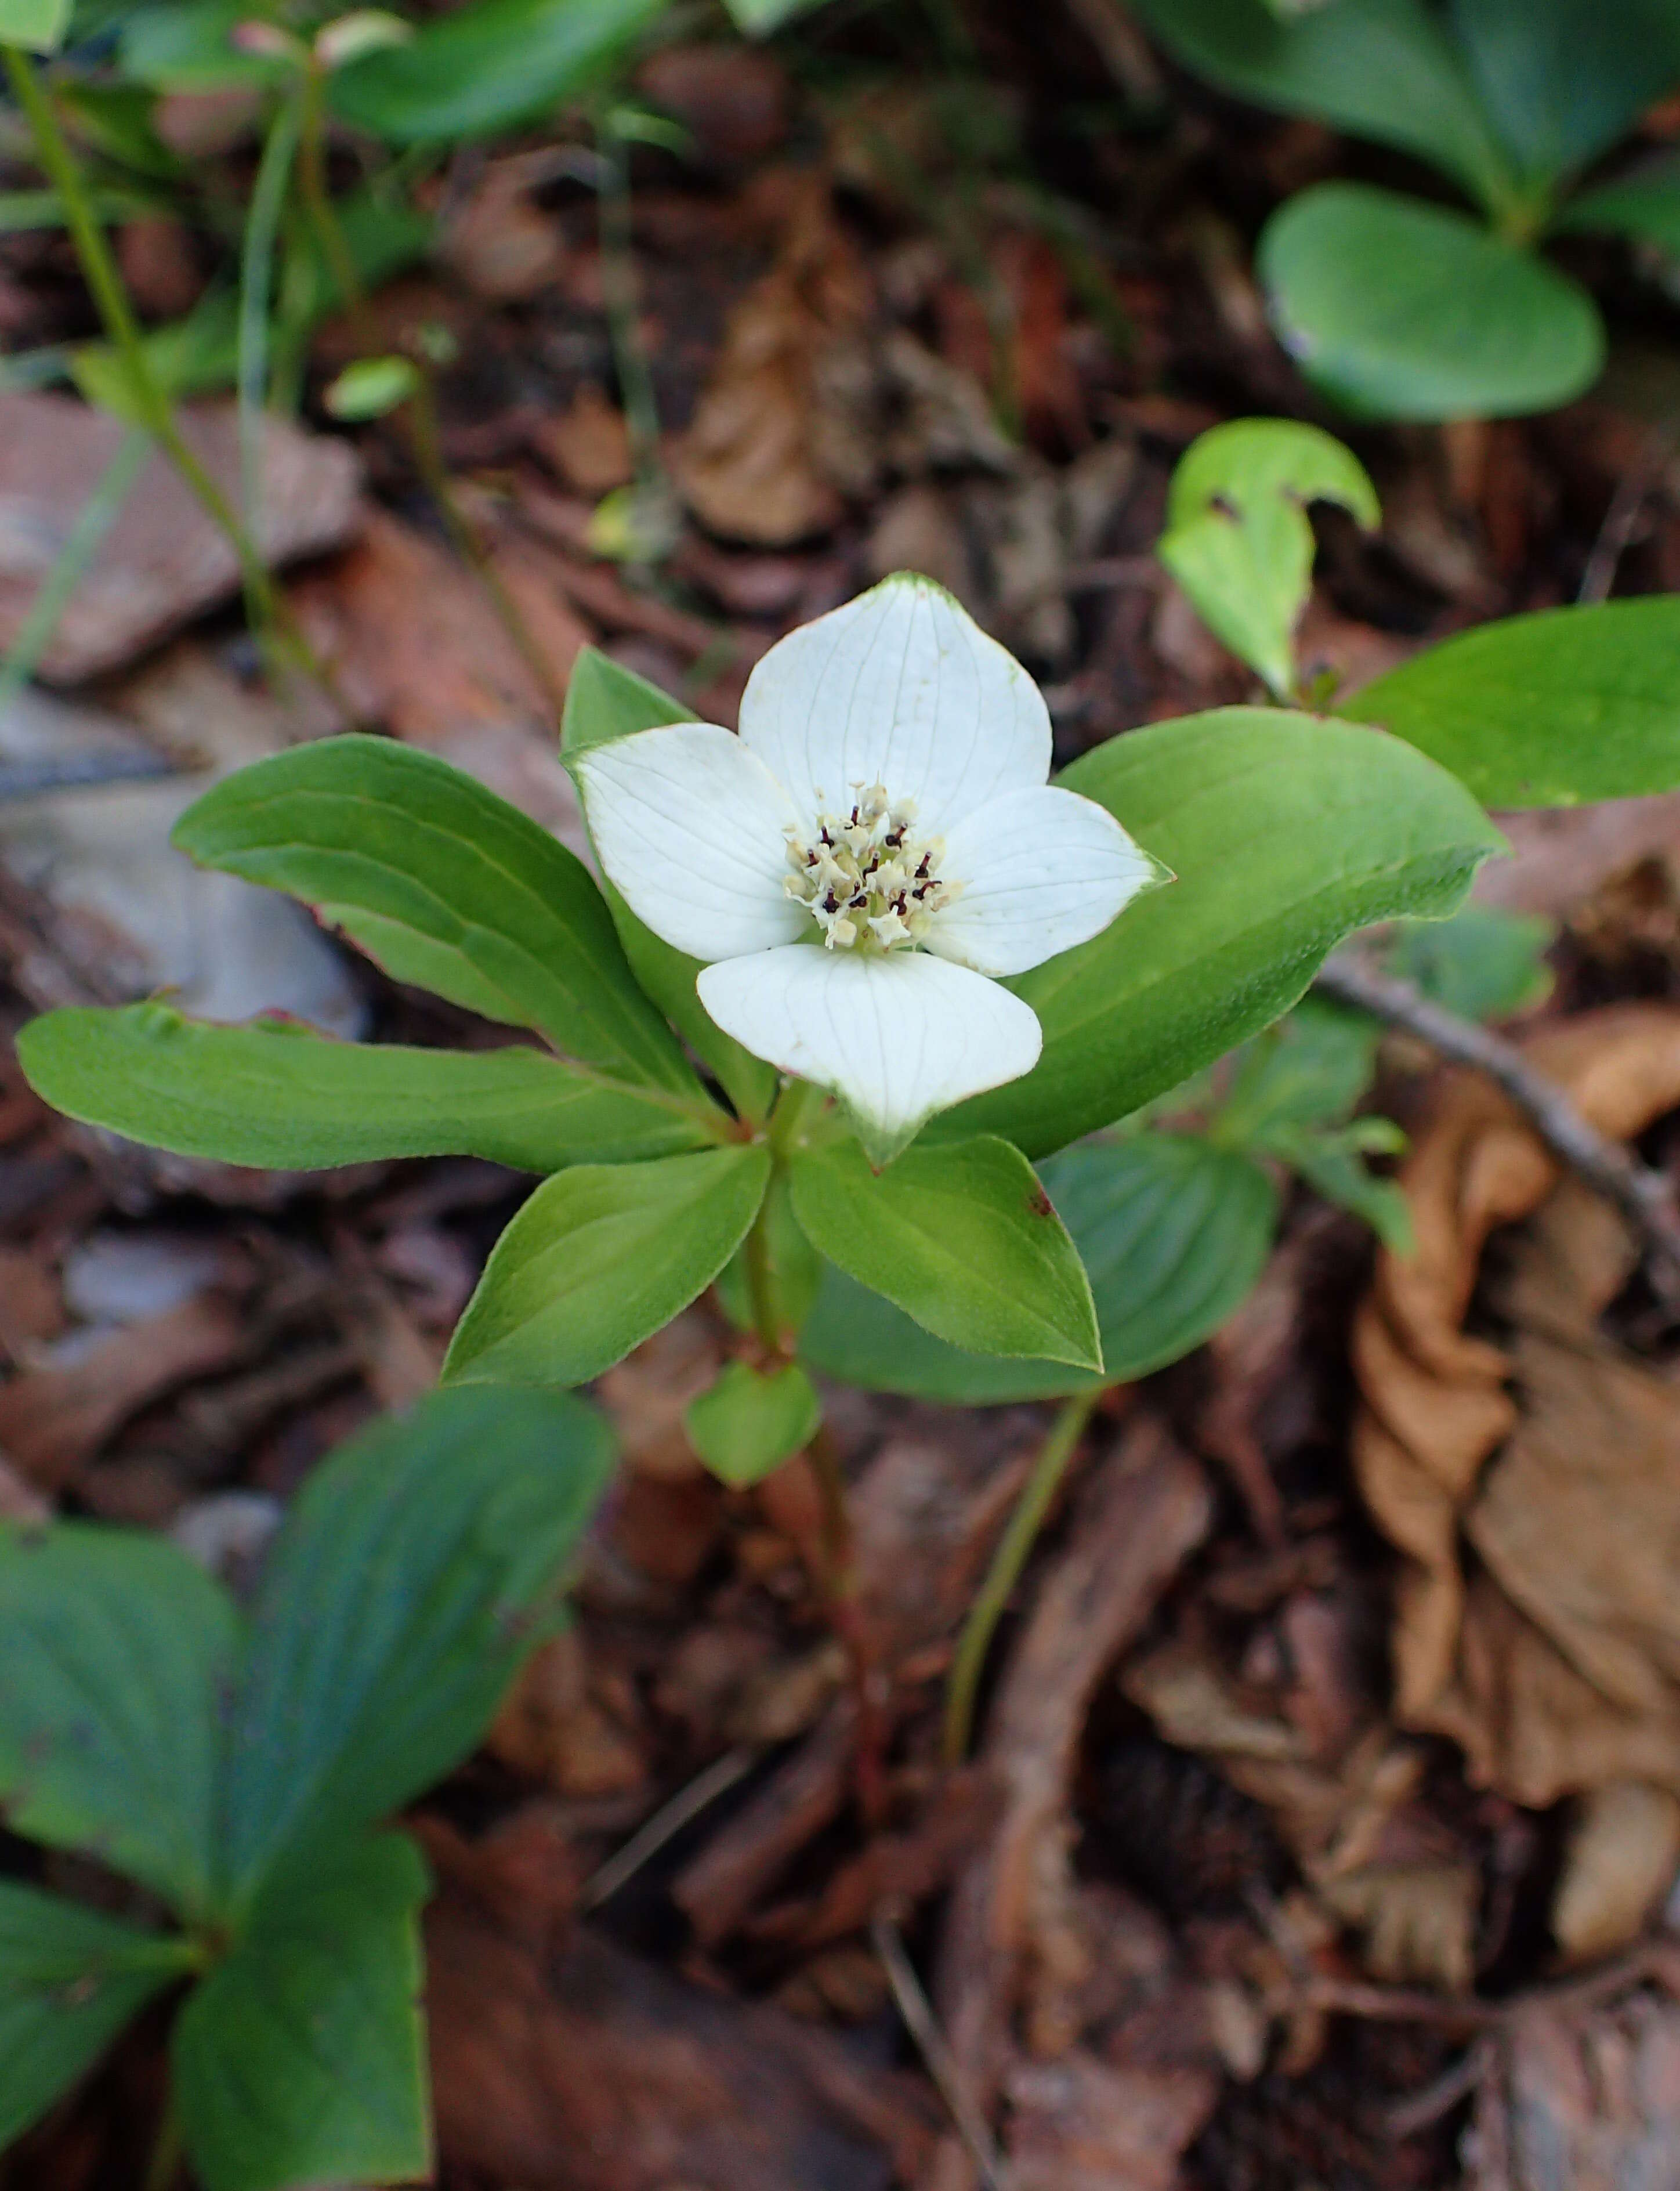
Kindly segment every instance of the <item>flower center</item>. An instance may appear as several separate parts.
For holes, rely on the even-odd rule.
[[[942,879],[938,870],[945,851],[944,839],[915,834],[915,804],[910,800],[892,800],[878,782],[861,790],[846,817],[820,812],[810,839],[788,830],[786,893],[806,906],[822,930],[826,948],[887,951],[921,941],[933,913],[959,895],[962,885]]]

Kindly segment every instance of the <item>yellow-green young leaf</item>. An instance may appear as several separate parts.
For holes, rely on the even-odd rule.
[[[430,2176],[433,2160],[421,1994],[423,1960],[417,1917],[431,1884],[419,1850],[405,1836],[390,1833],[343,1843],[270,1880],[250,1911],[236,1943],[189,1999],[173,2034],[173,2086],[186,2151],[204,2191],[283,2191],[325,2183],[406,2182]]]
[[[0,1531],[0,1814],[18,1833],[88,1853],[141,1882],[186,1916],[202,1916],[214,1896],[219,1709],[231,1677],[238,1625],[231,1598],[197,1564],[165,1539],[71,1522],[37,1534]]]
[[[775,1068],[752,1056],[716,1025],[701,1006],[695,986],[701,964],[664,942],[641,922],[609,883],[604,890],[617,932],[638,981],[715,1076],[741,1115],[758,1122],[766,1118],[778,1084]],[[569,763],[589,747],[644,730],[691,720],[692,712],[661,690],[591,646],[581,651],[569,682],[562,730],[562,753]]]
[[[801,1154],[791,1168],[794,1214],[814,1247],[859,1281],[882,1294],[934,1335],[977,1353],[1044,1357],[1097,1372],[1103,1360],[1089,1283],[1076,1249],[1036,1175],[1018,1149],[991,1136],[950,1144],[913,1147],[877,1174],[853,1140]]]
[[[1557,805],[1666,791],[1680,786],[1680,596],[1666,594],[1547,611],[1480,626],[1430,649],[1337,704],[1340,714],[1382,726],[1440,761],[1490,806]]]
[[[411,359],[398,355],[365,358],[354,362],[338,375],[323,393],[323,405],[332,417],[346,423],[360,423],[382,417],[414,396],[421,386],[419,370]]]
[[[1258,673],[1277,695],[1287,698],[1295,683],[1291,640],[1297,622],[1310,595],[1314,541],[1306,509],[1313,501],[1330,501],[1345,509],[1366,529],[1376,526],[1381,515],[1376,492],[1361,464],[1342,444],[1320,429],[1288,420],[1257,418],[1232,421],[1206,431],[1191,445],[1172,475],[1165,531],[1156,551],[1215,635]]]
[[[65,1007],[29,1023],[18,1036],[19,1060],[32,1088],[56,1108],[79,1120],[179,1154],[248,1166],[300,1170],[401,1157],[463,1153],[543,1175],[575,1163],[632,1161],[705,1145],[707,1137],[697,1118],[632,1090],[599,1088],[542,1052],[520,1044],[470,1053],[338,1043],[293,1022],[267,1022],[235,1027],[189,1020],[165,1004],[146,1004],[115,1009]]]
[[[0,44],[9,44],[42,54],[54,53],[63,42],[72,13],[72,0],[0,0]]]
[[[492,134],[584,93],[607,76],[665,4],[665,0],[469,0],[469,5],[424,22],[407,44],[368,54],[336,71],[329,80],[329,102],[340,118],[393,144],[454,142]]]
[[[196,862],[298,896],[400,980],[416,983],[495,1020],[542,1030],[565,1054],[618,1076],[694,1096],[699,1089],[674,1038],[631,976],[604,904],[584,864],[528,817],[447,762],[389,740],[354,734],[317,741],[258,762],[215,784],[177,823],[172,841]]]
[[[145,1933],[76,1904],[9,1881],[0,1881],[0,2149],[11,2146],[95,2061],[147,2000],[190,1966],[190,1952],[180,1940]]]
[[[1442,916],[1457,908],[1479,864],[1505,841],[1460,782],[1408,745],[1353,725],[1277,710],[1236,709],[1149,726],[1110,741],[1081,758],[1059,780],[1104,805],[1172,869],[1178,880],[1138,900],[1105,934],[1009,983],[1040,1016],[1044,1053],[1031,1074],[947,1113],[926,1131],[942,1139],[981,1131],[999,1133],[1034,1155],[1046,1154],[1142,1107],[1267,1024],[1299,999],[1326,953],[1356,928],[1405,914]]]
[[[1152,1132],[1127,1141],[1084,1144],[1047,1162],[1041,1173],[1089,1274],[1105,1368],[1101,1377],[1051,1362],[1007,1360],[965,1352],[936,1339],[888,1301],[831,1266],[800,1344],[801,1356],[820,1374],[864,1387],[945,1403],[980,1405],[1066,1395],[1100,1383],[1139,1377],[1176,1360],[1211,1335],[1244,1300],[1263,1267],[1274,1233],[1277,1194],[1265,1170],[1242,1154],[1217,1149],[1198,1137]]]
[[[690,1403],[684,1415],[684,1428],[695,1453],[712,1473],[729,1486],[744,1488],[759,1482],[809,1443],[821,1421],[821,1403],[806,1374],[795,1364],[765,1374],[741,1361],[726,1364],[712,1386]]]
[[[593,1379],[665,1324],[710,1283],[741,1243],[758,1212],[769,1177],[770,1158],[763,1148],[740,1145],[640,1164],[574,1167],[538,1187],[498,1240],[451,1342],[443,1370],[445,1380],[570,1386]]]
[[[222,1861],[224,1897],[236,1912],[275,1868],[298,1869],[309,1849],[349,1835],[389,1814],[456,1765],[478,1742],[525,1656],[553,1627],[570,1559],[612,1471],[615,1447],[599,1413],[565,1393],[479,1388],[431,1394],[405,1417],[380,1419],[313,1472],[293,1503],[264,1568],[240,1678],[226,1709],[228,1756]]]
[[[1460,212],[1359,183],[1319,184],[1291,197],[1266,225],[1257,257],[1275,333],[1310,380],[1355,418],[1429,421],[1524,414],[1554,408],[1585,391],[1602,370],[1606,339],[1598,311],[1588,293],[1548,261]]]

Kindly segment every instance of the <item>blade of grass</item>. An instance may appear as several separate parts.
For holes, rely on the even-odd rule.
[[[146,429],[131,426],[91,495],[81,509],[20,629],[0,670],[0,717],[3,717],[22,687],[33,674],[71,598],[133,488],[154,444]]]
[[[269,381],[269,327],[276,242],[302,126],[301,100],[294,96],[279,106],[267,136],[254,182],[244,234],[241,258],[236,372],[242,510],[246,524],[254,533],[260,533],[262,435]]]

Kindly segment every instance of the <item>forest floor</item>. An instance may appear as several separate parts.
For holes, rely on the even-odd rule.
[[[442,1885],[429,1918],[429,2001],[443,2181],[453,2191],[956,2191],[987,2179],[1019,2191],[1532,2191],[1680,2182],[1680,1939],[1660,1914],[1680,1850],[1680,1400],[1674,1317],[1611,1215],[1554,1172],[1485,1088],[1392,1037],[1374,1105],[1403,1124],[1422,1281],[1299,1186],[1261,1288],[1212,1345],[1104,1403],[997,1639],[972,1765],[940,1766],[940,1701],[955,1630],[1048,1420],[1041,1408],[946,1411],[835,1391],[890,1764],[885,1818],[866,1830],[853,1789],[855,1707],[809,1568],[814,1494],[797,1465],[748,1495],[702,1473],[679,1420],[729,1342],[707,1301],[599,1381],[626,1461],[587,1554],[574,1630],[541,1653],[482,1753],[414,1816]],[[1357,431],[1323,411],[1271,337],[1247,270],[1253,233],[1279,197],[1324,174],[1388,169],[1314,126],[1257,117],[1161,73],[1104,3],[995,3],[937,39],[812,22],[779,58],[733,42],[668,48],[643,65],[639,91],[689,131],[687,152],[637,152],[629,251],[607,254],[574,149],[546,133],[457,157],[435,180],[440,248],[370,303],[384,348],[431,324],[457,346],[441,381],[444,456],[541,658],[523,660],[445,537],[393,430],[334,428],[314,399],[369,330],[329,324],[315,344],[304,424],[274,454],[292,600],[360,720],[450,759],[581,845],[551,701],[588,643],[730,723],[750,665],[781,632],[905,566],[945,581],[1045,684],[1062,760],[1142,722],[1256,697],[1151,557],[1173,463],[1205,426],[1249,413],[1314,417],[1354,441],[1382,495],[1380,536],[1326,516],[1304,655],[1354,684],[1469,623],[1603,594],[1680,589],[1680,322],[1613,254],[1569,247],[1615,325],[1612,368],[1588,401],[1524,423]],[[485,1163],[440,1159],[289,1176],[212,1167],[121,1146],[48,1114],[20,1080],[9,1037],[37,1010],[169,991],[216,1018],[281,1006],[342,1033],[472,1044],[492,1030],[352,960],[278,900],[257,905],[168,851],[168,825],[210,773],[337,726],[320,696],[267,687],[213,540],[160,470],[145,475],[31,686],[0,722],[0,1514],[73,1512],[167,1532],[237,1574],[306,1471],[361,1420],[422,1391],[521,1181]],[[1482,895],[1556,924],[1551,993],[1512,1029],[1594,1114],[1660,1164],[1680,1155],[1680,800],[1520,819]],[[149,2023],[0,2166],[3,2191],[132,2191],[162,2089],[159,2028]],[[593,552],[595,505],[633,475],[605,303],[631,275],[678,532],[651,582]],[[0,393],[0,508],[76,509],[109,455],[103,424],[60,394]],[[61,237],[0,238],[0,342],[16,353],[92,331]],[[205,280],[193,240],[155,220],[121,233],[123,268],[148,316],[179,315]],[[0,555],[0,638],[28,596]],[[0,1867],[41,1876],[40,1852],[0,1835]]]

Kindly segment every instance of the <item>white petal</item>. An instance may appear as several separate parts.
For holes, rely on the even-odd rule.
[[[934,916],[924,939],[929,950],[990,977],[1019,974],[1101,933],[1138,892],[1166,873],[1101,805],[1081,794],[1046,785],[1011,795],[967,816],[947,833],[940,877],[963,883],[961,896]]]
[[[696,958],[711,960],[759,952],[797,936],[811,925],[809,913],[786,896],[786,828],[796,821],[791,805],[763,765],[724,728],[695,723],[656,727],[587,748],[576,763],[587,819],[600,866],[639,919],[667,943]]]
[[[914,798],[920,829],[934,833],[1007,790],[1044,784],[1051,761],[1051,728],[1043,697],[1026,672],[944,589],[918,575],[900,573],[780,641],[757,663],[741,706],[741,735],[806,813],[837,810],[859,788],[881,782],[894,799]]]
[[[836,1093],[886,1141],[901,1142],[930,1114],[1028,1073],[1039,1059],[1042,1035],[1034,1011],[1009,992],[967,970],[915,952],[870,956],[797,944],[707,968],[698,978],[700,1000],[714,1022],[747,1049],[790,1073]]]

